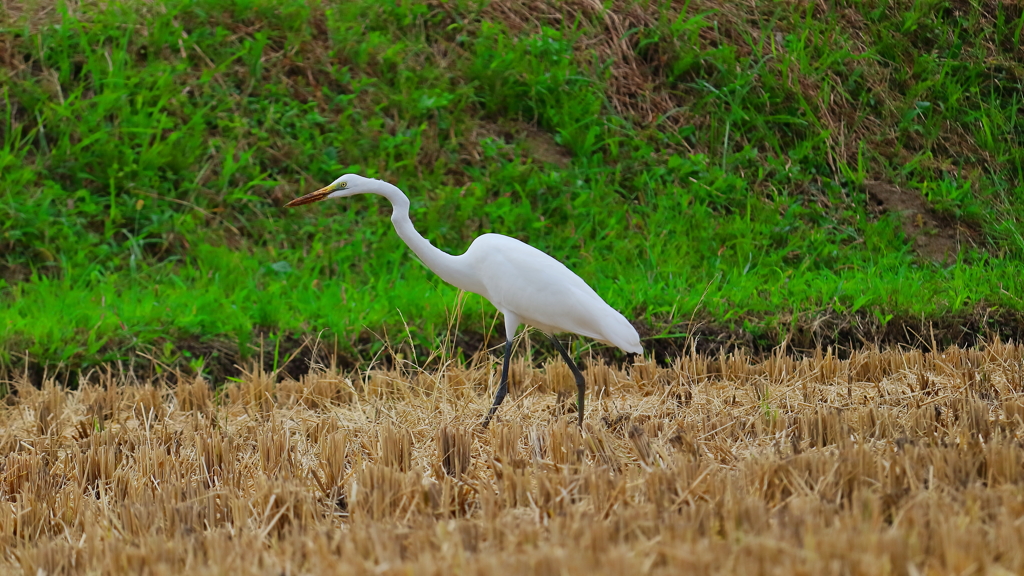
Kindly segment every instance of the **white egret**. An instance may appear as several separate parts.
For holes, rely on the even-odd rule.
[[[643,353],[637,331],[624,316],[611,307],[584,281],[560,262],[543,252],[516,239],[498,234],[485,234],[475,239],[463,255],[450,255],[435,247],[415,230],[409,216],[410,201],[400,189],[389,183],[348,173],[321,189],[291,201],[286,206],[293,207],[333,198],[339,198],[368,193],[385,197],[393,206],[392,222],[399,236],[427,266],[445,281],[463,290],[482,295],[504,315],[506,338],[501,378],[492,406],[481,424],[486,427],[507,394],[509,359],[515,334],[521,324],[534,327],[545,333],[560,353],[574,375],[578,391],[578,423],[582,426],[584,410],[585,379],[567,351],[553,335],[558,332],[570,332],[618,347],[627,353]]]

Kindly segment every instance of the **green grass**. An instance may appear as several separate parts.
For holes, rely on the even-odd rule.
[[[1022,9],[997,3],[966,6],[944,2],[856,2],[823,14],[817,4],[767,4],[745,10],[726,4],[629,5],[621,17],[643,13],[627,31],[631,62],[615,51],[602,17],[553,3],[564,20],[501,20],[502,11],[471,2],[408,3],[195,0],[165,3],[88,4],[0,16],[0,302],[0,365],[11,368],[24,360],[80,368],[142,352],[166,362],[183,361],[180,341],[228,342],[246,356],[264,333],[271,339],[328,330],[343,348],[357,349],[368,331],[404,334],[430,346],[445,330],[458,294],[422,266],[392,231],[383,199],[362,197],[289,211],[282,204],[349,171],[389,179],[409,193],[418,230],[448,252],[462,252],[478,234],[492,231],[515,236],[562,259],[625,315],[664,329],[693,315],[760,333],[793,317],[872,315],[883,324],[895,315],[933,318],[984,309],[1024,310],[1024,186]],[[938,213],[980,230],[981,240],[948,265],[916,257],[895,216],[874,213],[863,183],[878,180],[918,191]],[[473,295],[462,312],[461,327],[488,331],[495,311]],[[646,84],[627,85],[626,65]]]

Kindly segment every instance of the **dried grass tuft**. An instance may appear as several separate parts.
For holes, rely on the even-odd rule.
[[[0,406],[0,571],[20,573],[429,572],[503,573],[511,572],[670,574],[682,573],[1018,573],[1024,569],[1019,518],[1024,516],[1024,395],[1021,385],[1024,347],[996,342],[977,349],[934,352],[862,350],[844,361],[827,349],[799,359],[775,353],[758,362],[746,355],[683,356],[668,367],[642,361],[625,369],[588,365],[595,402],[582,431],[557,399],[567,377],[552,364],[538,370],[518,365],[519,390],[488,430],[476,426],[490,400],[485,367],[447,364],[442,372],[427,374],[410,368],[361,374],[315,373],[296,381],[256,372],[216,393],[203,381],[139,382],[113,372],[73,392],[48,381],[41,390],[16,382],[17,395]]]

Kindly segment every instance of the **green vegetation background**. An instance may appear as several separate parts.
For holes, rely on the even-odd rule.
[[[355,353],[372,353],[381,343],[370,333],[430,345],[445,334],[459,295],[423,267],[392,232],[384,199],[362,197],[286,211],[281,205],[348,172],[389,179],[411,196],[414,223],[435,245],[457,254],[484,231],[513,235],[562,259],[626,316],[650,326],[648,337],[670,336],[675,323],[693,316],[760,334],[774,326],[828,316],[889,322],[895,316],[940,317],[979,309],[1024,309],[1022,65],[1020,5],[931,1],[813,3],[614,2],[604,12],[587,3],[230,0],[3,4],[0,22],[0,363],[7,370],[30,362],[80,368],[141,353],[163,364],[209,361],[188,351],[205,342],[210,354],[247,356],[286,337],[313,334]],[[893,184],[923,197],[942,220],[977,231],[946,262],[920,257],[903,234],[899,215],[879,213],[864,183]],[[495,312],[477,296],[461,300],[460,328],[494,334]]]

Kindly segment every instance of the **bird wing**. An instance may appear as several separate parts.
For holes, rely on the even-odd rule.
[[[612,308],[584,281],[560,262],[543,252],[516,239],[496,234],[487,234],[478,238],[463,256],[476,269],[482,284],[481,294],[504,313],[513,313],[525,323],[549,333],[572,332],[633,352],[642,352],[636,331],[624,317]]]

